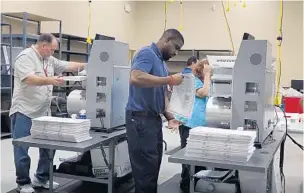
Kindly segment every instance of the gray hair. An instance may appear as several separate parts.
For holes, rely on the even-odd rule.
[[[52,43],[53,40],[57,38],[52,34],[48,33],[44,33],[40,35],[37,41],[37,43],[41,43],[45,42],[48,43]]]

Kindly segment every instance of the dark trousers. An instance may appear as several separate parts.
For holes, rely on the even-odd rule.
[[[151,116],[135,115],[132,112],[128,111],[126,113],[126,124],[127,138],[129,154],[132,170],[132,174],[134,178],[135,184],[135,193],[157,193],[157,184],[163,151],[163,145],[162,122],[160,115]]]
[[[181,182],[181,186],[188,187],[190,186],[190,176],[191,178],[190,171],[190,166],[188,165],[182,164]],[[180,125],[179,130],[180,137],[181,143],[181,147],[182,149],[186,147],[187,143],[187,140],[189,136],[189,132],[191,128],[188,127],[183,125]],[[199,172],[199,171],[207,169],[204,167],[195,167],[195,173]],[[192,175],[194,175],[193,173]]]

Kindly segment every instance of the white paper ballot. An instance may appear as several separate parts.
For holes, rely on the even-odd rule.
[[[184,74],[184,79],[182,83],[182,84],[173,87],[173,91],[168,106],[167,111],[176,115],[186,118],[190,118],[192,111],[194,103],[195,97],[195,79],[194,75],[189,73],[190,74]]]
[[[60,77],[66,81],[82,81],[86,80],[86,76],[62,76],[64,77]]]
[[[3,54],[6,66],[7,65],[11,64],[10,63],[8,55],[8,51],[6,46],[2,46]]]
[[[226,129],[215,128],[207,127],[197,127],[190,130],[190,131],[186,149],[185,156],[190,157],[195,157],[214,160],[223,160],[233,162],[247,162],[251,157],[255,151],[254,143],[256,136],[256,131],[246,131]]]

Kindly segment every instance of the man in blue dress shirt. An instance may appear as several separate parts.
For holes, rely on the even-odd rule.
[[[195,76],[195,82],[196,94],[193,108],[190,119],[188,119],[181,117],[175,117],[179,120],[184,123],[179,126],[179,130],[181,143],[181,148],[185,148],[187,144],[187,138],[189,137],[189,133],[190,129],[195,127],[202,126],[206,126],[206,122],[205,118],[206,108],[207,103],[210,89],[211,75],[211,69],[207,60],[206,59],[199,61],[197,59],[194,55],[188,59],[187,63],[187,67],[183,71],[183,73],[193,73]],[[189,192],[190,181],[189,166],[183,164],[182,169],[180,187],[183,191],[185,193]],[[194,172],[198,172],[205,167],[196,167]]]
[[[162,158],[163,150],[162,120],[160,116],[162,113],[168,121],[169,128],[179,128],[180,122],[174,119],[174,116],[166,111],[168,86],[177,85],[182,83],[183,77],[181,73],[176,74],[169,76],[167,67],[165,62],[177,54],[184,44],[184,38],[178,30],[174,29],[168,29],[163,34],[159,41],[141,49],[137,52],[133,59],[130,77],[129,99],[126,108],[126,125],[129,154],[135,185],[135,193],[157,193],[157,182]]]

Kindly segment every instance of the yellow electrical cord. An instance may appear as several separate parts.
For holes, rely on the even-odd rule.
[[[246,0],[243,0],[243,2],[242,7],[245,8],[246,8],[247,4],[246,6]]]
[[[221,0],[223,13],[225,18],[226,25],[229,35],[231,45],[233,53],[234,56],[235,54],[235,49],[233,41],[231,32],[229,24],[226,13],[227,9],[226,11],[225,6],[223,0]],[[229,6],[229,1],[228,4]]]
[[[230,4],[229,0],[227,0],[227,2],[226,11],[229,12],[230,10]]]
[[[183,2],[184,1],[180,0],[180,19],[179,30],[182,31],[183,29]],[[164,13],[165,17],[164,24],[164,31],[166,31],[167,27],[167,18],[168,14],[167,16],[168,10],[168,1],[166,0],[164,3]],[[174,0],[169,0],[170,3],[174,3]]]
[[[164,27],[164,31],[166,31],[167,27],[167,5],[168,7],[167,3],[168,4],[167,0],[164,2],[164,8],[165,14],[164,12],[165,16]]]
[[[88,30],[87,43],[90,44],[92,43],[90,36],[91,28],[91,0],[89,0],[88,3]]]
[[[179,30],[182,31],[183,29],[183,2],[184,1],[180,0],[180,21]]]
[[[279,23],[279,29],[278,34],[279,34],[277,39],[278,43],[278,51],[277,62],[277,66],[276,83],[277,81],[276,90],[275,105],[280,105],[281,103],[280,91],[281,71],[281,49],[282,43],[283,29],[282,31],[283,23],[283,0],[280,0],[280,6]]]

